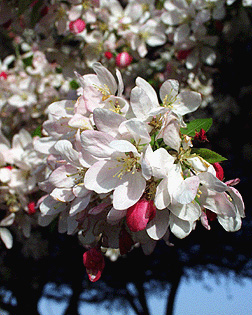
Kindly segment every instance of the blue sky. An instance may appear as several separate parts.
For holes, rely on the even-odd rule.
[[[217,277],[218,283],[215,277],[205,273],[202,280],[186,279],[182,279],[176,298],[175,305],[175,311],[174,315],[235,315],[239,314],[244,315],[252,315],[252,305],[251,301],[252,285],[252,280],[244,279],[238,283],[235,280],[235,276],[231,275],[230,277],[220,276]],[[94,306],[86,304],[83,304],[81,308],[81,315],[95,315],[99,314],[106,315],[135,315],[134,311],[126,310],[119,311],[112,307],[109,311],[99,306]],[[41,315],[62,315],[65,304],[59,304],[43,299],[40,303],[40,307]],[[163,315],[166,301],[166,293],[162,295],[153,295],[148,297],[148,301],[150,304],[151,314],[154,315],[158,314]]]

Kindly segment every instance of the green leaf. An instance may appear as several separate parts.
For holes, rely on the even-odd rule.
[[[203,129],[207,132],[210,128],[212,124],[212,118],[207,118],[205,119],[196,119],[188,123],[186,128],[181,128],[181,133],[184,134],[189,135],[187,136],[194,137],[195,135],[195,131],[198,132],[202,129]]]
[[[38,126],[32,133],[32,137],[39,136],[37,137],[42,137],[42,126]]]
[[[77,81],[73,79],[74,80],[70,81],[70,84],[69,82],[71,89],[75,90],[79,88],[80,85],[79,85]]]
[[[32,66],[33,56],[34,55],[32,55],[28,57],[23,59],[23,63],[25,67]]]
[[[221,162],[227,160],[226,158],[213,151],[209,149],[203,148],[195,148],[190,152],[195,153],[204,159],[211,164],[218,162]]]

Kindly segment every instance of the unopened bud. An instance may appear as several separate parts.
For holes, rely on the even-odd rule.
[[[119,53],[116,57],[116,65],[120,68],[124,68],[130,65],[133,59],[133,57],[127,52],[123,52]]]
[[[78,20],[72,21],[69,23],[69,28],[72,33],[75,34],[81,33],[85,28],[86,27],[86,23],[81,19],[76,19]]]

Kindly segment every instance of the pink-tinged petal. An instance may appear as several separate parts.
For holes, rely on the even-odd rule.
[[[96,215],[100,213],[105,210],[108,206],[111,206],[111,201],[107,201],[103,202],[92,208],[87,212],[89,213],[87,214]]]
[[[238,190],[233,187],[229,186],[227,190],[227,191],[230,195],[231,196],[232,202],[235,206],[238,212],[242,218],[245,217],[245,207],[242,196],[241,195]]]
[[[112,225],[118,224],[122,218],[124,218],[126,216],[127,210],[117,210],[112,207],[107,216],[107,222]]]
[[[55,138],[59,138],[58,137],[71,131],[69,124],[69,118],[63,117],[61,117],[57,120],[48,120],[43,123],[43,130],[47,132],[49,135]]]
[[[102,97],[100,91],[96,88],[93,86],[89,86],[85,88],[83,93],[84,93],[82,97],[85,104],[85,106],[88,112],[92,113],[94,110],[95,109],[102,106],[103,105],[102,101]],[[96,83],[99,85],[99,82]]]
[[[84,197],[78,198],[80,197],[75,198],[71,204],[69,215],[72,216],[73,216],[82,211],[85,210],[89,203],[90,202],[91,194],[89,194]]]
[[[96,108],[94,111],[94,121],[96,126],[98,130],[109,134],[110,135],[114,137],[118,134],[118,129],[121,123],[127,119],[121,115],[114,112],[108,109]]]
[[[191,222],[183,220],[170,213],[170,228],[172,233],[178,238],[182,239],[189,235],[193,228],[193,224]]]
[[[47,196],[40,204],[39,209],[40,207],[40,211],[43,216],[48,215],[52,216],[53,215],[57,214],[65,210],[67,206],[65,203],[59,202],[55,200],[50,196]]]
[[[156,211],[156,215],[147,225],[146,230],[148,234],[152,239],[157,240],[161,239],[166,233],[169,225],[169,210],[167,209],[165,209],[161,211],[159,210]]]
[[[96,249],[97,248],[92,248],[84,253],[83,256],[83,263],[86,268],[87,273],[90,281],[93,282],[98,281],[101,276],[102,273],[105,266],[105,261],[103,256],[100,250]]]
[[[64,202],[68,202],[73,200],[75,197],[73,193],[71,188],[55,188],[50,194],[50,196],[54,199],[58,201]]]
[[[71,142],[67,140],[59,140],[55,145],[54,147],[56,151],[60,154],[63,159],[69,163],[77,167],[80,166],[79,159],[79,155],[77,151],[73,149],[73,146]]]
[[[136,203],[141,197],[144,191],[146,186],[146,182],[145,180],[139,172],[137,172],[133,174],[131,173],[125,174],[122,179],[119,180],[118,184],[115,188],[113,195],[113,205],[115,209],[119,210],[123,210],[127,209]],[[121,185],[120,183],[121,180]]]
[[[156,213],[156,209],[152,200],[148,201],[146,199],[142,199],[139,201],[127,210],[126,219],[127,226],[128,226],[131,231],[136,232],[141,231],[145,229],[149,221],[155,217]]]
[[[188,178],[187,178],[178,186],[176,190],[173,194],[174,199],[178,202],[182,204],[187,204],[191,202],[195,199],[198,189],[200,181],[198,176],[192,176]]]
[[[74,176],[74,174],[78,173],[78,169],[75,167],[71,165],[67,164],[68,165],[62,165],[52,172],[49,178],[49,182],[54,185],[54,186],[59,188],[68,187],[73,187],[76,183],[76,179],[80,178],[79,177],[78,175]]]
[[[88,151],[91,154],[95,157],[99,158],[103,158],[110,157],[111,155],[115,150],[110,147],[109,145],[112,140],[114,140],[114,138],[108,134],[100,131],[91,130],[87,130],[81,133],[81,142],[84,150]]]
[[[202,217],[200,217],[202,225],[208,230],[212,229],[211,228],[208,222],[208,218],[207,215],[203,210],[201,216]]]
[[[200,205],[207,209],[208,209],[219,215],[225,215],[230,217],[234,217],[236,216],[236,212],[235,207],[229,199],[226,193],[224,192],[221,193],[212,191],[207,189],[203,186],[202,185],[200,189],[202,193],[199,198]]]
[[[223,192],[227,189],[227,185],[220,180],[215,176],[209,172],[205,172],[198,175],[198,176],[200,180],[200,183],[209,189],[218,192]]]
[[[99,194],[101,193],[105,193],[109,192],[119,185],[122,181],[117,175],[121,170],[121,166],[115,161],[103,161],[103,160],[97,162],[88,169],[85,175],[84,179],[84,183],[87,189],[92,190]]]
[[[166,100],[168,97],[168,101],[170,100],[172,104],[176,98],[177,95],[179,90],[179,82],[176,80],[167,80],[161,85],[160,90],[160,97],[162,101]]]
[[[117,85],[116,81],[114,77],[109,70],[108,70],[98,62],[95,62],[92,67],[96,73],[99,80],[102,85],[102,87],[106,87],[107,86],[109,88],[110,92],[111,95],[115,95],[115,94],[117,90]]]

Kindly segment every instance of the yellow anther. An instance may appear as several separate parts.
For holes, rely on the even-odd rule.
[[[104,86],[105,87],[100,87],[94,84],[92,85],[101,92],[103,96],[102,99],[102,101],[104,101],[110,97],[111,93],[110,89],[109,88],[105,83]]]

